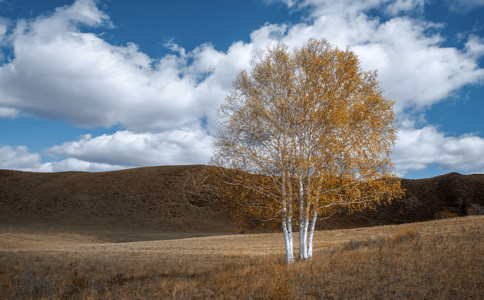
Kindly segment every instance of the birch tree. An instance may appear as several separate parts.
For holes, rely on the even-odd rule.
[[[245,189],[251,198],[234,197],[240,201],[240,207],[255,216],[267,219],[279,218],[284,236],[287,263],[293,262],[293,226],[299,226],[299,259],[309,259],[312,255],[312,246],[316,220],[320,217],[330,216],[340,207],[345,207],[348,212],[361,210],[392,199],[401,192],[399,182],[391,173],[390,149],[396,138],[397,129],[394,123],[393,101],[384,98],[376,77],[376,72],[363,72],[353,51],[334,48],[325,40],[310,40],[302,48],[291,51],[282,43],[259,53],[253,58],[250,70],[242,70],[236,78],[232,92],[227,96],[219,111],[221,130],[215,135],[213,164],[220,173],[226,185],[237,188],[240,197]]]

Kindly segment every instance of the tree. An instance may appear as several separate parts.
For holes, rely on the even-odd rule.
[[[218,167],[226,184],[250,191],[252,197],[241,199],[241,207],[254,215],[268,219],[280,218],[284,235],[287,262],[294,262],[293,247],[293,222],[299,226],[299,259],[309,259],[312,255],[312,243],[317,216],[331,215],[337,207],[345,206],[349,212],[371,207],[383,201],[388,201],[400,193],[399,181],[392,175],[392,164],[389,157],[397,132],[394,122],[393,102],[384,98],[376,78],[376,72],[362,72],[357,56],[350,50],[343,51],[333,47],[325,40],[311,39],[301,48],[291,52],[283,42],[258,54],[252,60],[251,69],[240,71],[234,83],[234,89],[226,98],[219,111],[221,129],[215,137],[212,165]]]

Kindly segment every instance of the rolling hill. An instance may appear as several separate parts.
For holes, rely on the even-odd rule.
[[[94,173],[82,172],[36,173],[0,170],[0,221],[9,222],[32,222],[51,223],[61,225],[89,225],[123,227],[137,227],[181,231],[191,230],[210,231],[230,231],[234,229],[226,213],[217,205],[198,202],[187,188],[187,174],[201,167],[197,166],[166,166],[131,169],[119,171]]]
[[[192,176],[204,166],[160,166],[99,173],[78,172],[40,173],[0,170],[0,223],[40,223],[60,225],[87,226],[106,226],[124,228],[146,228],[176,231],[231,232],[246,230],[243,225],[234,223],[224,208],[224,202],[210,194],[197,192],[190,181]],[[406,192],[405,196],[389,205],[378,207],[377,211],[364,211],[351,216],[339,215],[318,224],[320,229],[329,229],[404,223],[429,220],[442,217],[483,213],[484,203],[484,174],[466,175],[452,173],[428,179],[412,180],[401,179]]]

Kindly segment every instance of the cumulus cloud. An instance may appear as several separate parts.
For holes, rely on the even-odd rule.
[[[111,171],[116,170],[125,169],[126,167],[118,165],[113,165],[105,163],[95,163],[81,160],[74,158],[67,158],[62,160],[44,163],[34,169],[30,169],[31,171],[44,172],[52,172],[73,171],[71,170],[79,171],[94,172],[107,171]]]
[[[103,135],[96,137],[87,134],[77,141],[67,142],[61,145],[50,148],[46,152],[51,155],[60,155],[91,163],[104,164],[117,166],[130,167],[160,165],[201,164],[206,164],[211,153],[211,138],[201,129],[185,128],[178,130],[168,131],[160,133],[136,133],[129,131],[119,131],[111,135]]]
[[[109,21],[108,17],[94,5],[93,1],[83,0],[57,10],[51,15],[39,17],[31,21],[20,21],[11,37],[15,55],[12,61],[0,66],[0,105],[14,107],[34,115],[46,118],[64,119],[78,126],[92,127],[120,125],[125,128],[140,130],[164,130],[177,128],[199,122],[201,116],[210,114],[214,107],[219,105],[230,86],[232,78],[248,61],[252,48],[236,42],[226,53],[217,52],[211,45],[202,45],[190,53],[182,51],[156,59],[150,58],[133,43],[122,46],[111,45],[95,34],[80,31],[79,26],[105,26]]]
[[[483,56],[484,56],[484,39],[474,35],[470,35],[467,42],[466,41],[465,47],[466,53],[471,57],[477,60],[478,59]]]
[[[216,110],[227,94],[238,71],[249,66],[249,61],[255,50],[282,40],[291,47],[301,47],[310,37],[323,38],[341,48],[351,47],[359,56],[363,70],[378,69],[379,78],[387,96],[396,101],[398,112],[408,108],[424,109],[440,101],[464,86],[484,82],[484,69],[477,64],[484,55],[484,41],[476,36],[466,36],[465,49],[441,46],[446,39],[438,33],[442,25],[427,22],[412,16],[412,12],[423,10],[424,0],[343,0],[280,0],[292,9],[299,9],[308,11],[307,18],[298,24],[266,24],[250,34],[250,43],[236,42],[223,52],[206,43],[189,52],[172,42],[165,45],[173,52],[160,58],[150,57],[141,51],[136,44],[112,45],[89,31],[89,27],[112,27],[109,17],[97,7],[95,0],[77,0],[73,5],[62,7],[50,14],[30,20],[19,21],[10,35],[0,26],[0,36],[13,50],[14,58],[0,66],[0,117],[16,117],[21,111],[43,118],[61,119],[82,127],[118,126],[123,129],[111,135],[89,136],[49,148],[44,152],[52,156],[68,157],[56,162],[40,163],[40,157],[35,165],[38,170],[108,170],[126,167],[167,164],[205,163],[210,155],[211,142],[210,133],[216,129],[215,118]],[[393,156],[401,173],[423,168],[432,162],[461,169],[469,169],[469,164],[463,154],[474,156],[473,152],[465,147],[480,147],[481,138],[473,135],[448,137],[430,125],[419,129],[409,127],[402,130]],[[23,157],[39,157],[19,148],[4,148]],[[381,19],[370,14],[370,10],[378,10],[386,14],[386,19]]]
[[[36,153],[29,153],[27,147],[23,146],[13,147],[6,145],[0,145],[0,168],[5,169],[29,170],[33,170],[41,165],[41,158],[40,154]]]
[[[342,48],[349,46],[359,55],[364,69],[378,69],[381,81],[387,95],[396,101],[399,108],[410,106],[425,107],[441,100],[460,87],[483,80],[484,72],[475,62],[482,56],[483,41],[475,38],[470,39],[465,50],[439,47],[444,38],[437,34],[429,35],[425,31],[435,25],[404,17],[396,17],[383,22],[366,14],[367,10],[378,8],[399,12],[421,7],[421,1],[411,0],[386,1],[382,0],[364,1],[319,1],[309,0],[297,2],[300,8],[310,7],[312,12],[310,21],[290,26],[286,25],[268,24],[251,33],[251,43],[235,43],[225,51],[219,51],[209,44],[204,44],[189,52],[177,45],[168,45],[175,53],[159,58],[151,58],[132,43],[122,46],[113,46],[94,34],[79,31],[79,25],[106,26],[110,24],[108,16],[97,8],[93,0],[79,0],[72,5],[57,9],[53,14],[28,21],[20,21],[11,37],[15,58],[0,67],[0,105],[11,107],[45,118],[65,119],[78,126],[93,127],[118,125],[127,129],[142,130],[165,130],[194,125],[203,116],[208,116],[209,126],[213,125],[214,111],[230,89],[232,80],[240,69],[246,67],[255,48],[263,48],[276,40],[281,40],[294,47],[301,46],[309,37],[325,37],[332,43]]]
[[[292,45],[300,45],[309,37],[325,37],[333,44],[343,49],[349,46],[357,53],[364,69],[377,69],[386,96],[395,100],[399,111],[407,107],[426,108],[444,99],[465,85],[479,83],[484,80],[484,69],[479,67],[478,61],[484,54],[479,49],[484,45],[483,41],[472,36],[467,37],[469,46],[462,50],[455,48],[441,46],[446,39],[438,33],[438,29],[444,25],[427,22],[420,19],[406,16],[396,16],[384,21],[376,17],[372,17],[368,12],[373,9],[389,10],[395,12],[417,10],[422,9],[423,1],[394,1],[382,0],[362,1],[350,0],[342,1],[332,0],[326,1],[307,0],[299,2],[299,6],[312,8],[311,22],[294,26],[289,29],[283,40]]]
[[[447,136],[443,133],[438,131],[435,127],[428,125],[421,128],[416,128],[411,124],[407,124],[400,131],[398,140],[393,150],[392,157],[395,164],[396,171],[399,176],[403,176],[408,172],[414,170],[421,170],[425,168],[430,164],[436,164],[440,166],[461,172],[467,173],[471,172],[484,173],[484,142],[484,138],[470,134],[465,134],[457,137]]]
[[[83,136],[78,140],[64,143],[45,150],[43,154],[53,157],[60,157],[60,160],[43,163],[41,153],[30,153],[25,146],[19,146],[15,148],[8,146],[0,146],[0,168],[30,171],[48,172],[72,170],[85,171],[106,171],[145,166],[164,165],[206,164],[211,154],[212,139],[204,130],[195,128],[184,128],[160,133],[137,133],[129,131],[119,131],[111,135],[103,135],[95,137],[88,135]]]
[[[29,152],[26,146],[21,146],[13,147],[6,145],[0,146],[0,168],[5,169],[39,172],[54,172],[75,170],[78,171],[101,171],[116,170],[125,168],[124,166],[116,165],[112,165],[105,163],[98,163],[85,161],[74,158],[68,158],[58,161],[42,163],[42,155],[39,153],[33,153]]]

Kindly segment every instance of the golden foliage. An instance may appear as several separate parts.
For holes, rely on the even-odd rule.
[[[216,136],[215,151],[212,164],[223,168],[215,171],[229,187],[230,193],[225,190],[225,197],[235,198],[241,209],[260,218],[272,219],[278,216],[298,215],[300,221],[315,211],[321,215],[331,215],[339,206],[346,206],[351,211],[365,209],[383,201],[388,201],[401,193],[400,182],[391,174],[392,166],[389,156],[397,131],[394,122],[393,101],[384,98],[374,72],[362,72],[357,56],[351,51],[334,48],[325,40],[310,40],[305,46],[292,52],[282,43],[259,53],[253,60],[251,71],[241,70],[234,83],[234,89],[220,109],[221,129]]]
[[[222,167],[221,182],[230,187],[231,193],[225,195],[234,199],[238,209],[259,219],[274,220],[279,217],[284,232],[287,262],[293,262],[292,237],[293,217],[299,226],[300,259],[309,259],[312,255],[312,238],[318,215],[330,216],[343,206],[347,212],[362,210],[384,201],[388,201],[401,193],[400,182],[391,174],[390,148],[396,138],[397,129],[394,123],[393,101],[384,98],[376,77],[376,72],[362,72],[356,54],[349,50],[343,51],[333,47],[325,40],[310,40],[306,45],[291,52],[286,45],[280,43],[255,57],[250,72],[242,70],[234,83],[234,89],[220,108],[221,129],[215,137],[215,153],[211,165]]]

